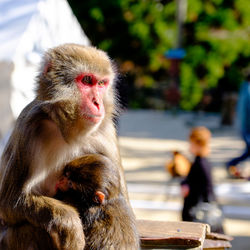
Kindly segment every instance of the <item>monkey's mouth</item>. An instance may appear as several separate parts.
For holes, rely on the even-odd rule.
[[[93,123],[98,123],[101,119],[102,121],[103,115],[99,114],[101,115],[88,114],[84,113],[86,114],[83,114],[84,119],[89,121]]]

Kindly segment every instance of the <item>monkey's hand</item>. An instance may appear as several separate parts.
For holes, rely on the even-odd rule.
[[[33,196],[31,195],[27,198],[26,203],[27,205],[25,214],[28,221],[35,226],[41,227],[45,229],[51,236],[54,243],[57,249],[70,250],[74,249],[77,250],[83,250],[85,243],[84,235],[81,220],[76,210],[72,207],[52,198],[47,197],[43,196]]]

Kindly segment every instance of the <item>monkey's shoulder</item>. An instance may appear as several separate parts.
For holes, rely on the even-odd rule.
[[[13,135],[16,135],[21,137],[26,136],[31,137],[34,139],[39,137],[39,138],[43,137],[46,138],[50,137],[49,134],[53,137],[58,136],[61,138],[61,134],[56,124],[51,118],[47,110],[49,110],[53,105],[52,103],[44,101],[35,100],[33,101],[27,105],[20,114],[16,122],[16,124],[14,128]]]
[[[34,100],[25,107],[22,111],[17,119],[16,125],[21,125],[23,126],[25,124],[30,125],[30,123],[32,123],[46,119],[48,119],[48,115],[46,111],[45,112],[45,107],[47,107],[51,105],[49,102],[43,102],[38,100]]]

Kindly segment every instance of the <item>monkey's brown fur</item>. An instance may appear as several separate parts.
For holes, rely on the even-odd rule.
[[[37,97],[22,112],[18,118],[15,127],[3,153],[0,169],[0,217],[8,226],[0,233],[0,243],[1,249],[27,249],[27,245],[33,246],[49,242],[51,235],[56,249],[84,249],[84,235],[81,221],[75,208],[51,197],[55,194],[55,184],[62,171],[63,167],[69,162],[86,154],[93,153],[103,154],[113,162],[118,170],[121,177],[121,185],[122,193],[127,199],[127,194],[115,131],[112,120],[115,109],[115,99],[113,91],[113,81],[115,77],[115,72],[111,62],[107,55],[103,52],[94,48],[71,44],[66,44],[49,50],[45,55],[37,81]],[[85,98],[80,92],[76,85],[76,77],[83,72],[87,72],[101,78],[106,77],[110,80],[102,100],[105,110],[105,114],[98,123],[94,124],[85,119],[80,110],[81,101]],[[41,237],[30,237],[30,233],[41,232]],[[18,240],[14,237],[19,234]]]
[[[126,201],[121,193],[119,172],[109,159],[100,155],[87,155],[68,164],[65,169],[65,173],[67,177],[72,183],[72,187],[67,191],[58,193],[56,197],[78,208],[78,210],[82,219],[86,243],[85,250],[112,249],[128,249],[134,250],[139,249],[139,239],[137,235],[135,224],[135,219],[131,208],[127,205]],[[99,191],[105,195],[104,203],[100,202],[96,198],[96,192]]]

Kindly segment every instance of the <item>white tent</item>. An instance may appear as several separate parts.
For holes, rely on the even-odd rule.
[[[85,45],[89,45],[89,40],[83,32],[70,7],[66,0],[0,0],[0,116],[1,120],[0,125],[0,139],[3,139],[6,134],[11,128],[13,123],[21,111],[34,97],[34,81],[37,71],[37,67],[43,52],[47,49],[63,43],[71,42]]]

